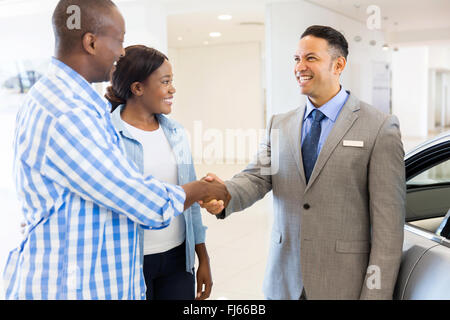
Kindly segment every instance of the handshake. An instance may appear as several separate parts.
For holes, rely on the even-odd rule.
[[[219,214],[227,207],[231,197],[223,181],[214,174],[209,173],[204,177],[201,180],[192,182],[182,186],[186,193],[185,209],[191,206],[194,202],[198,202],[200,206],[212,214]]]

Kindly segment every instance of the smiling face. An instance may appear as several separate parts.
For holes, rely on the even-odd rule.
[[[301,93],[307,96],[313,104],[319,107],[325,103],[338,93],[340,88],[339,77],[345,66],[345,57],[335,57],[334,50],[329,47],[327,40],[309,35],[302,38],[299,42],[296,52],[294,56],[295,64],[294,72],[301,89]]]
[[[124,52],[123,44],[125,31],[125,22],[118,8],[109,0],[98,0],[94,1],[80,0],[59,0],[52,16],[52,23],[55,36],[55,58],[65,63],[74,69],[90,83],[108,81],[114,64]],[[68,11],[69,6],[73,6],[77,7],[81,10],[79,14],[81,18],[80,25],[75,28],[69,28]]]
[[[141,83],[141,89],[139,90],[140,96],[139,98],[146,111],[152,114],[168,114],[172,111],[173,97],[176,91],[175,87],[173,85],[173,78],[172,65],[168,60],[164,60],[163,64],[150,75],[145,81]]]
[[[125,23],[123,18],[119,11],[115,8],[112,8],[110,14],[104,17],[103,17],[105,25],[102,30],[97,36],[96,47],[97,55],[95,56],[96,64],[95,62],[97,77],[96,82],[108,81],[110,79],[110,75],[114,65],[125,52],[123,46],[125,31]]]

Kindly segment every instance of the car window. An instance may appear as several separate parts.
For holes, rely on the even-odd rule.
[[[442,163],[435,166],[427,170],[416,176],[407,182],[407,186],[428,185],[443,183],[450,183],[450,159]]]
[[[450,160],[446,160],[426,170],[418,175],[407,181],[406,214],[406,221],[431,232],[436,233],[443,221],[445,216],[450,208]]]

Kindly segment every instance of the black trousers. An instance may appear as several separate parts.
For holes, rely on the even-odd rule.
[[[193,273],[186,272],[186,265],[185,242],[179,246],[162,253],[153,254],[144,256],[144,262],[143,269],[145,281],[147,287],[146,296],[146,300],[194,300],[195,296],[195,279]]]

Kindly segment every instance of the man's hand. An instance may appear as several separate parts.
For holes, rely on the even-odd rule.
[[[225,184],[222,180],[213,174],[208,173],[208,175],[201,179],[202,182],[206,182],[210,190],[206,193],[204,198],[199,201],[199,203],[208,203],[214,201],[220,202],[224,205],[228,203],[231,198],[230,194],[229,194]]]
[[[218,201],[222,201],[221,202],[222,211],[227,205],[231,198],[225,185],[220,179],[218,180],[212,178],[204,179],[186,184],[182,186],[186,193],[185,210],[190,207],[193,203],[197,202],[202,203],[208,203],[212,201],[217,204]]]
[[[227,206],[232,196],[228,194],[228,198],[225,201],[221,200],[214,199],[208,202],[204,201],[200,201],[198,202],[201,207],[207,209],[208,212],[212,214],[220,214]],[[215,181],[220,183],[225,186],[224,181],[223,181],[213,173],[208,173],[202,180],[209,182],[211,182]]]

